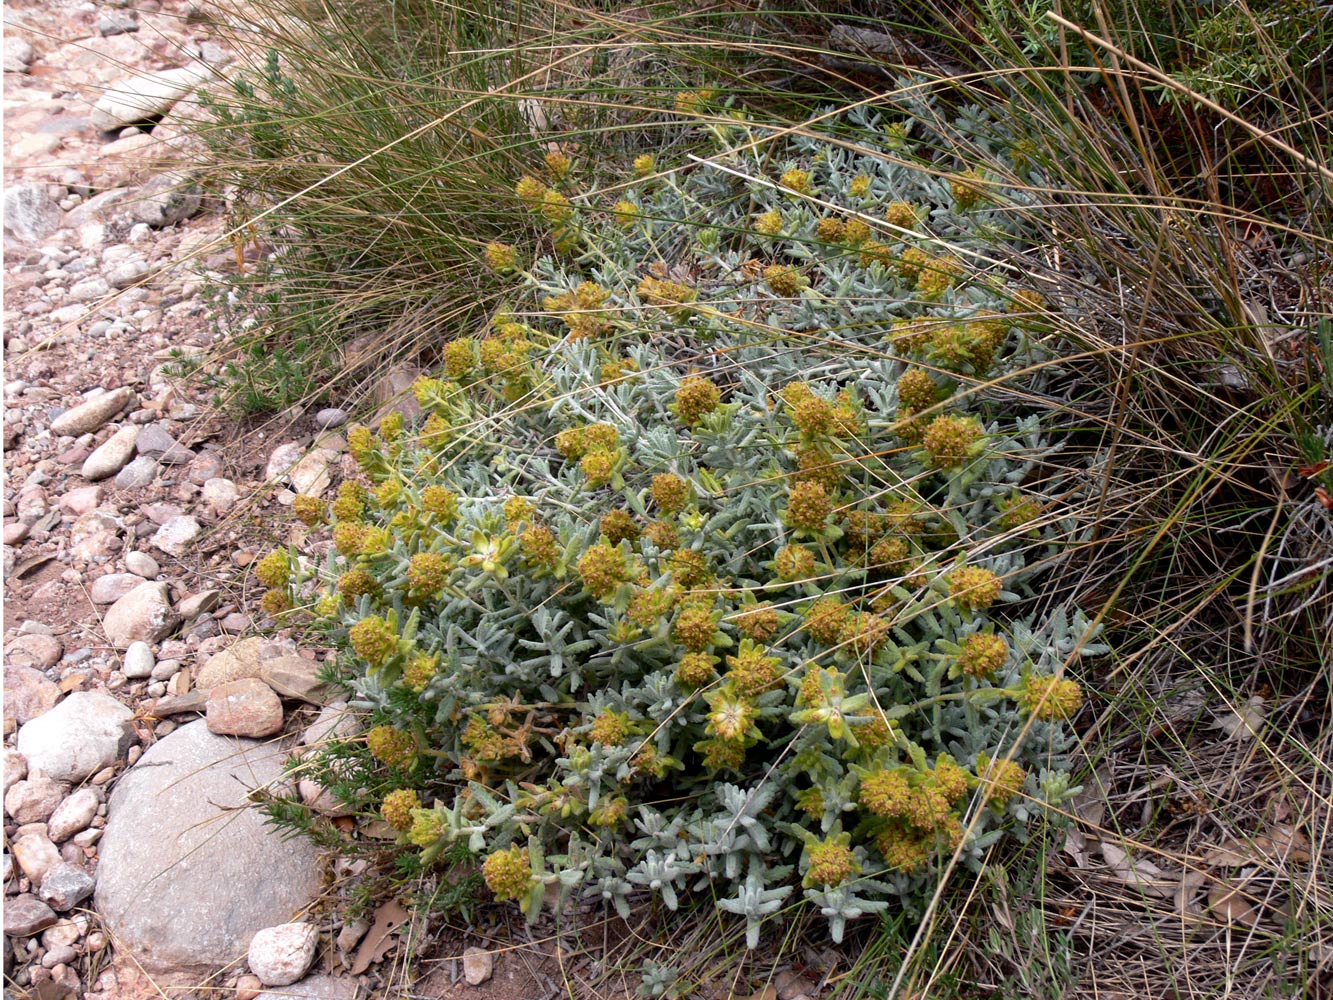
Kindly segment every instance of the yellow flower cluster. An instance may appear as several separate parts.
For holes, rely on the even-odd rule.
[[[397,789],[387,794],[381,804],[381,817],[398,832],[405,832],[411,828],[413,821],[412,810],[420,808],[421,804],[419,796],[415,790],[407,789]]]
[[[934,418],[926,428],[921,442],[929,464],[936,468],[950,468],[962,465],[971,457],[973,447],[985,437],[985,431],[976,418],[943,414]]]
[[[674,403],[675,412],[681,423],[688,427],[694,427],[702,417],[714,411],[720,405],[721,395],[719,387],[707,378],[699,375],[685,377],[676,393]]]
[[[948,575],[950,597],[959,607],[971,611],[985,611],[999,598],[1003,585],[1001,578],[992,571],[986,568],[965,566],[955,570]]]
[[[807,868],[803,883],[806,887],[827,887],[838,886],[849,880],[861,870],[850,847],[834,837],[811,846],[807,850]]]
[[[684,509],[690,501],[692,491],[689,483],[679,476],[672,473],[661,473],[653,476],[650,488],[650,492],[653,502],[659,510],[666,514],[676,513]]]
[[[789,298],[799,295],[801,291],[809,286],[810,282],[796,267],[789,265],[772,264],[767,266],[764,271],[764,278],[771,291],[776,295]]]
[[[1006,641],[1000,636],[991,633],[979,632],[966,637],[960,645],[960,651],[957,658],[958,665],[962,672],[968,676],[976,678],[988,678],[1001,669],[1007,660],[1009,651]]]
[[[404,769],[410,768],[417,760],[417,750],[415,742],[411,734],[387,725],[373,727],[367,734],[367,744],[371,753],[376,759],[389,766]]]
[[[792,486],[789,496],[786,520],[789,526],[799,530],[818,531],[825,527],[833,508],[833,503],[822,483],[807,480]]]
[[[527,851],[515,845],[506,850],[492,852],[482,864],[483,879],[498,901],[516,899],[526,894],[532,885],[533,875]]]
[[[605,543],[598,543],[588,549],[578,563],[578,572],[586,588],[596,599],[603,600],[609,598],[622,583],[628,582],[631,578],[631,569],[619,548]]]
[[[1082,705],[1083,693],[1077,682],[1052,676],[1032,674],[1025,678],[1018,700],[1019,707],[1039,720],[1046,721],[1058,721],[1071,719]]]
[[[381,666],[397,652],[399,640],[398,634],[386,620],[377,616],[369,616],[354,624],[349,631],[349,642],[355,652],[373,667]]]

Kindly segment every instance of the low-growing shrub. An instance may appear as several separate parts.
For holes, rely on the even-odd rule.
[[[413,428],[396,415],[347,435],[365,480],[345,482],[331,507],[298,497],[297,513],[332,530],[323,562],[280,551],[259,566],[273,613],[307,613],[341,650],[345,681],[376,717],[364,748],[379,764],[374,807],[428,863],[450,844],[467,844],[497,900],[516,899],[533,919],[547,897],[602,897],[627,915],[632,895],[649,889],[674,909],[683,893],[711,893],[721,908],[745,917],[752,947],[763,920],[803,892],[841,938],[846,921],[896,904],[914,910],[953,858],[975,870],[992,844],[1071,792],[1061,756],[1082,691],[1062,670],[1093,633],[1080,613],[1034,595],[1078,525],[1071,513],[1083,472],[1061,458],[1052,423],[1026,401],[1042,377],[1041,297],[1012,283],[1020,229],[1010,208],[1021,194],[913,161],[912,141],[927,119],[884,124],[874,112],[851,113],[820,134],[779,134],[694,93],[680,103],[711,112],[718,153],[671,172],[644,157],[619,191],[578,192],[557,155],[517,182],[517,192],[549,226],[553,252],[530,265],[501,243],[487,250],[488,265],[514,276],[516,305],[483,334],[446,344],[443,370],[414,387],[425,419]]]

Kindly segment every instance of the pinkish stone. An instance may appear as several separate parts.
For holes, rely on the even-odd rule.
[[[280,731],[284,722],[280,698],[269,686],[256,678],[242,678],[215,687],[210,691],[206,707],[207,728],[214,734],[253,737],[265,737]]]

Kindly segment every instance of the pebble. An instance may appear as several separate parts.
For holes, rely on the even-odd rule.
[[[125,566],[128,571],[146,580],[155,580],[160,572],[160,568],[156,560],[146,553],[135,550],[127,553],[125,557]]]
[[[25,876],[34,884],[40,884],[47,872],[62,861],[58,848],[44,833],[28,833],[15,839],[10,846],[14,859]]]
[[[348,413],[344,410],[336,408],[325,408],[318,411],[314,416],[315,424],[323,430],[340,426],[348,420]]]
[[[247,960],[251,971],[267,986],[285,986],[296,982],[303,977],[312,964],[319,937],[318,930],[314,925],[303,922],[294,922],[263,929],[256,933],[248,949]]]
[[[118,649],[125,649],[135,641],[157,642],[172,634],[180,620],[171,606],[167,583],[160,581],[145,581],[115,602],[107,611],[103,620],[103,628],[110,643]]]
[[[76,782],[117,761],[129,746],[132,732],[127,725],[134,712],[103,692],[77,691],[69,695],[52,710],[24,724],[18,731],[17,746],[27,759],[30,769],[39,769],[57,780]]]
[[[4,810],[14,822],[20,825],[37,822],[45,822],[55,811],[69,791],[69,786],[31,768],[26,779],[15,782],[6,793],[4,801]]]
[[[5,747],[3,751],[3,790],[6,794],[13,785],[27,776],[27,766],[26,759],[15,749],[11,747]]]
[[[55,923],[58,919],[56,913],[44,902],[31,894],[22,894],[6,899],[3,915],[4,934],[11,937],[27,937],[35,934]]]
[[[67,912],[92,895],[95,885],[95,879],[80,867],[65,861],[61,861],[51,866],[41,881],[39,897],[57,912]]]
[[[94,604],[113,604],[145,582],[144,578],[129,572],[106,574],[95,579],[89,587],[89,596]]]
[[[135,399],[134,391],[128,387],[122,387],[95,396],[63,413],[53,421],[50,428],[52,434],[74,436],[95,431],[123,409]]]
[[[133,455],[140,428],[130,423],[122,427],[105,442],[92,452],[84,462],[81,471],[83,477],[90,480],[98,480],[110,477],[123,469]]]
[[[215,734],[261,738],[282,730],[283,714],[280,698],[268,685],[256,678],[243,678],[214,687],[210,692],[206,706],[207,728]]]
[[[145,642],[140,640],[131,643],[124,653],[122,664],[122,670],[127,679],[136,680],[151,677],[156,663],[151,647]]]
[[[469,947],[464,951],[462,960],[464,980],[471,986],[478,986],[488,981],[493,976],[495,960],[494,953],[490,950],[474,947]]]
[[[78,516],[85,514],[97,507],[101,498],[101,488],[96,485],[74,489],[69,491],[59,498],[58,502],[59,506]]]
[[[57,806],[47,820],[48,835],[55,844],[63,843],[88,827],[96,816],[102,800],[94,788],[86,787],[76,791]]]
[[[6,649],[6,664],[22,665],[38,669],[46,669],[58,663],[63,652],[63,644],[53,636],[42,634],[26,634],[19,637]]]
[[[225,478],[213,478],[206,481],[203,485],[201,493],[201,499],[220,513],[224,513],[230,510],[240,498],[240,491],[234,482]]]
[[[116,476],[114,483],[117,490],[125,490],[141,488],[151,485],[157,480],[159,467],[158,461],[151,456],[139,455],[124,466]]]
[[[191,515],[177,515],[164,522],[151,539],[151,544],[166,553],[178,557],[183,556],[200,533],[202,529],[198,521]]]

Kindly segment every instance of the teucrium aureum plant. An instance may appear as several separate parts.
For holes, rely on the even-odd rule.
[[[483,333],[448,344],[443,370],[414,387],[425,419],[409,426],[396,416],[347,436],[366,481],[345,484],[331,510],[302,497],[297,513],[330,526],[335,551],[319,573],[294,573],[269,603],[308,609],[344,651],[350,685],[378,716],[368,748],[400,787],[383,798],[381,814],[430,859],[452,841],[469,844],[496,899],[515,899],[535,915],[547,891],[604,898],[626,913],[632,895],[649,889],[674,909],[682,894],[708,891],[723,909],[745,916],[754,942],[761,921],[803,892],[841,935],[846,920],[916,896],[954,852],[971,867],[1004,829],[1022,832],[1034,805],[1067,794],[1058,756],[1080,689],[1053,675],[1087,627],[1078,615],[1016,621],[1004,607],[1028,592],[1061,532],[1051,447],[1038,418],[994,404],[972,391],[1030,352],[1013,294],[967,259],[1014,236],[975,178],[938,178],[880,154],[903,150],[906,129],[856,119],[857,151],[820,137],[775,139],[736,116],[720,115],[718,157],[671,174],[641,156],[635,181],[611,197],[579,192],[570,163],[556,156],[517,187],[558,248],[527,268],[509,246],[490,246],[487,262],[514,275],[514,309]],[[283,584],[284,556],[268,565],[266,582]]]

